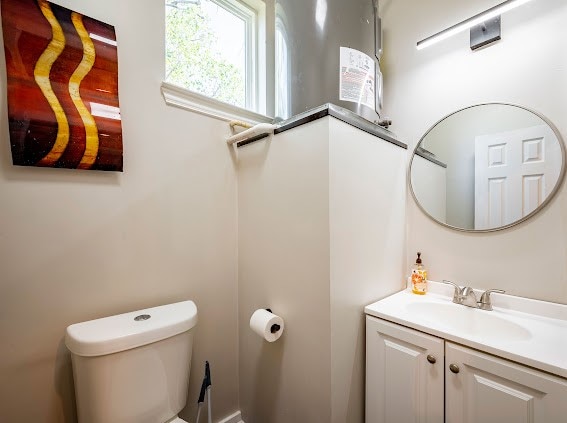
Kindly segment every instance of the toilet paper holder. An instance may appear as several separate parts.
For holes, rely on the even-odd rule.
[[[277,324],[273,324],[270,329],[271,334],[272,333],[275,333],[279,331],[281,328],[281,326]],[[272,313],[272,310],[270,308],[266,308],[265,310],[271,313]]]

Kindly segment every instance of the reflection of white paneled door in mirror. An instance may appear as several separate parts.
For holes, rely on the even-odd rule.
[[[550,140],[555,140],[555,134],[546,124],[511,131],[479,136],[475,137],[475,229],[488,229],[511,224],[532,212],[543,202],[552,189],[560,171],[560,166],[555,166],[559,153]]]

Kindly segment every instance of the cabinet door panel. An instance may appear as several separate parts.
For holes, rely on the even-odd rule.
[[[444,394],[443,383],[444,353],[443,340],[405,327],[367,316],[366,329],[367,352],[366,423],[443,423],[443,399]],[[428,362],[429,356],[435,363]]]
[[[527,367],[464,347],[446,342],[446,423],[565,423],[567,419],[567,381]],[[448,368],[452,363],[459,367],[459,373],[454,373]]]

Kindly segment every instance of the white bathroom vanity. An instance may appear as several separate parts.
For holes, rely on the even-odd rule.
[[[366,423],[404,422],[451,423],[564,423],[567,415],[567,306],[506,295],[493,294],[491,312],[452,303],[453,288],[430,281],[430,292],[423,296],[413,294],[408,290],[400,292],[366,307]]]

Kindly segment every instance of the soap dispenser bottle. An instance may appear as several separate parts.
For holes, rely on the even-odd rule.
[[[421,257],[421,252],[417,252],[417,258],[415,264],[412,269],[411,275],[412,291],[415,294],[422,295],[426,294],[427,288],[427,272],[422,263]]]

